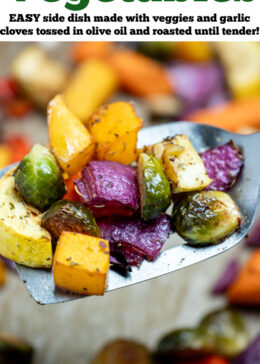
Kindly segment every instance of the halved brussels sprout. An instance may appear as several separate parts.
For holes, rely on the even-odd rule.
[[[15,172],[15,183],[24,200],[32,205],[41,211],[45,211],[49,207],[55,202],[63,197],[66,192],[65,186],[61,172],[55,158],[47,148],[37,143],[31,150],[29,154],[26,155],[20,163]]]
[[[110,343],[92,360],[91,364],[148,364],[152,364],[152,360],[148,351],[144,346],[135,342],[130,341],[126,340],[117,340]]]
[[[187,359],[191,358],[193,359],[202,357],[213,352],[213,341],[202,328],[197,328],[194,329],[190,328],[176,330],[166,336],[159,342],[157,351],[156,356],[160,362],[166,362],[163,360],[178,359]]]
[[[100,230],[96,223],[95,219],[92,214],[91,211],[82,204],[78,202],[66,200],[62,200],[53,204],[50,208],[42,217],[41,226],[50,232],[52,236],[57,241],[63,231],[68,231],[82,233],[93,236],[98,237],[100,236]]]
[[[189,243],[192,245],[204,245],[212,243],[218,243],[237,229],[241,220],[241,215],[237,207],[229,195],[223,192],[215,191],[203,191],[190,194],[176,203],[173,209],[173,223],[178,234]]]
[[[138,164],[138,180],[140,196],[141,215],[143,220],[147,220],[154,219],[167,209],[171,202],[171,191],[169,182],[167,178],[164,173],[163,168],[161,164],[154,156],[143,153],[141,153],[139,157]]]
[[[209,314],[201,321],[200,327],[206,331],[208,335],[212,337],[215,342],[215,352],[220,355],[231,358],[235,357],[239,354],[248,346],[249,340],[248,334],[245,327],[244,323],[240,314],[234,310],[228,309],[219,310]]]

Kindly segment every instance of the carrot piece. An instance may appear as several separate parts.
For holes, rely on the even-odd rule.
[[[246,305],[260,305],[260,250],[256,250],[253,254],[245,266],[240,273],[238,277],[230,287],[227,293],[228,299],[231,304]]]
[[[136,160],[137,160],[137,153],[136,149],[137,139],[137,134],[142,126],[142,120],[138,118],[132,105],[127,102],[116,102],[105,106],[100,107],[97,111],[93,113],[88,122],[88,128],[96,145],[96,158],[100,160],[109,160],[125,164],[129,164]]]
[[[121,50],[113,53],[108,59],[109,64],[112,66],[118,75],[121,84],[126,90],[134,95],[142,97],[146,97],[154,95],[164,94],[169,95],[173,93],[173,87],[170,83],[165,70],[159,63],[149,58],[134,51],[128,50]]]
[[[6,268],[5,264],[1,261],[0,262],[0,285],[1,287],[5,284],[6,280]]]
[[[245,127],[260,128],[260,97],[253,98],[239,101],[232,101],[220,106],[204,109],[198,111],[188,116],[187,119],[198,123],[207,124],[226,129],[232,132],[235,132],[240,129]]]
[[[113,42],[108,42],[100,41],[98,42],[78,42],[73,45],[72,50],[72,58],[75,63],[80,63],[84,61],[92,58],[99,59],[104,59],[111,53],[113,46]]]
[[[106,281],[109,268],[109,242],[103,239],[90,236],[83,234],[71,232],[63,232],[59,239],[56,249],[54,259],[53,272],[55,284],[62,290],[85,295],[103,295],[106,287]]]
[[[63,199],[75,201],[79,201],[79,196],[76,191],[75,188],[74,181],[77,179],[81,178],[81,170],[74,174],[69,178],[65,181],[65,185],[66,185],[67,192],[64,196]]]
[[[50,146],[61,168],[70,175],[73,174],[85,166],[91,159],[94,153],[95,146],[91,136],[87,129],[79,119],[74,115],[70,111],[65,104],[64,99],[61,95],[57,95],[50,103],[48,109],[48,127]]]
[[[28,101],[24,99],[18,98],[17,98],[10,100],[6,105],[6,110],[9,116],[16,118],[22,118],[26,116],[31,112],[33,108],[32,104]]]

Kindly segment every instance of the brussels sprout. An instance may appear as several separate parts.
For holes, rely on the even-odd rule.
[[[225,309],[223,310],[219,310],[209,314],[203,319],[200,325],[201,328],[206,331],[208,335],[212,337],[215,342],[215,352],[220,355],[227,357],[234,357],[241,353],[248,345],[249,341],[248,334],[245,327],[243,320],[239,313],[233,310],[229,309]]]
[[[176,203],[173,209],[173,223],[178,234],[192,245],[204,245],[219,242],[238,228],[241,220],[241,216],[237,207],[229,195],[223,192],[215,191],[203,191],[190,194]]]
[[[45,211],[49,207],[55,202],[63,197],[66,192],[65,186],[61,172],[55,158],[47,148],[37,143],[32,149],[29,154],[26,155],[20,163],[15,172],[15,182],[18,189],[25,201],[29,203],[41,211]]]
[[[44,213],[42,217],[41,226],[48,230],[51,234],[54,239],[58,240],[60,236],[63,231],[69,231],[81,233],[84,233],[91,236],[100,237],[100,230],[96,223],[95,219],[92,214],[91,211],[82,204],[78,202],[66,200],[62,200],[53,204],[48,211]]]
[[[24,341],[13,336],[12,336],[1,334],[0,337],[0,363],[2,364],[6,363],[11,364],[30,364],[32,361],[33,353],[33,349],[30,344]]]
[[[158,347],[156,354],[156,357],[161,360],[174,359],[180,359],[199,358],[211,353],[212,353],[213,349],[213,342],[212,340],[203,329],[199,328],[192,329],[188,328],[186,329],[182,329],[176,330],[166,336],[159,342]]]
[[[138,179],[140,196],[141,214],[143,220],[149,220],[155,218],[167,209],[171,202],[171,191],[169,182],[166,177],[164,173],[163,168],[161,164],[154,156],[141,153],[139,157],[138,164]]]
[[[107,345],[92,361],[91,364],[148,364],[152,364],[151,358],[149,353],[147,349],[142,345],[131,341],[125,340],[117,340]]]

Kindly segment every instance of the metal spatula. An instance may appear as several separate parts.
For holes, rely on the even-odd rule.
[[[129,277],[124,277],[110,270],[108,282],[107,291],[118,289],[172,272],[212,257],[225,251],[231,248],[241,241],[251,228],[255,216],[259,195],[260,173],[260,133],[249,135],[243,135],[233,134],[223,130],[214,127],[186,122],[175,122],[146,128],[142,129],[139,135],[139,147],[157,142],[168,136],[173,136],[176,134],[185,134],[190,138],[197,151],[201,152],[208,148],[223,144],[232,140],[242,149],[245,160],[245,164],[241,178],[232,190],[230,194],[241,210],[243,217],[241,228],[221,243],[222,244],[206,247],[194,248],[184,244],[172,247],[162,252],[156,261],[152,263],[144,261],[140,268],[134,268]],[[38,304],[48,304],[64,302],[80,298],[82,296],[73,296],[62,293],[56,289],[51,271],[37,269],[33,269],[16,264],[17,271],[31,295]],[[173,235],[168,239],[167,246],[173,246]],[[9,167],[0,172],[0,177],[6,172]]]

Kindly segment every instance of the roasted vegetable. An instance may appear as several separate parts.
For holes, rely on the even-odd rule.
[[[33,354],[33,349],[31,345],[25,341],[10,335],[0,334],[0,363],[3,364],[29,364],[32,362]]]
[[[175,50],[174,55],[177,59],[189,62],[207,62],[212,60],[214,56],[211,46],[209,42],[201,41],[191,41],[187,42],[175,42]]]
[[[203,124],[208,124],[214,126],[234,132],[238,131],[241,129],[247,128],[260,129],[260,96],[244,100],[240,101],[231,101],[224,104],[202,109],[188,115],[186,118],[188,120]]]
[[[109,63],[116,73],[123,88],[134,95],[141,97],[147,97],[153,95],[157,95],[164,94],[169,95],[174,92],[174,88],[169,81],[168,76],[164,67],[155,61],[137,52],[129,50],[119,50],[112,53],[108,60]]]
[[[232,363],[235,364],[258,364],[260,361],[260,335],[258,335],[245,351],[235,359]]]
[[[240,272],[238,276],[229,288],[227,293],[228,299],[231,304],[237,305],[256,306],[256,307],[260,305],[260,250],[256,250],[253,254],[242,270]]]
[[[236,146],[232,140],[229,143],[210,149],[201,154],[202,159],[206,168],[207,174],[214,180],[210,185],[206,187],[206,190],[228,191],[236,182],[241,172],[243,165],[243,158],[241,154]]]
[[[103,348],[91,362],[91,364],[148,364],[152,364],[152,360],[148,351],[144,346],[138,343],[132,341],[124,340],[117,340],[110,343]]]
[[[84,295],[103,295],[106,287],[106,281],[109,268],[109,245],[108,241],[99,238],[77,233],[69,232],[63,232],[61,235],[56,248],[54,259],[53,272],[55,284],[62,290]]]
[[[224,67],[229,86],[235,98],[248,98],[260,94],[260,65],[259,61],[260,53],[260,46],[258,42],[215,42],[215,48],[222,64]]]
[[[52,265],[52,247],[50,234],[39,225],[41,220],[39,211],[24,202],[20,195],[15,188],[15,180],[13,174],[14,170],[10,170],[0,181],[0,237],[1,241],[0,248],[0,254],[5,257],[15,261],[16,262],[30,267],[45,268],[50,268]]]
[[[76,190],[80,197],[81,201],[87,205],[96,217],[104,216],[119,215],[130,216],[139,208],[139,199],[137,179],[135,170],[132,167],[123,165],[115,162],[105,161],[91,161],[82,171],[82,176],[79,180],[75,180]]]
[[[113,69],[104,61],[95,59],[93,59],[82,63],[76,71],[64,92],[65,101],[70,111],[78,117],[81,121],[86,122],[90,116],[100,105],[104,104],[107,100],[115,91],[117,87],[117,76]]]
[[[3,144],[1,145],[0,146],[0,169],[4,168],[6,166],[11,163],[12,150],[11,152],[11,150],[7,145]]]
[[[191,359],[202,358],[207,355],[212,353],[214,349],[214,344],[212,340],[203,329],[199,328],[192,329],[191,327],[186,329],[180,329],[172,332],[161,339],[158,345],[156,355],[160,360],[164,359],[167,363],[167,360],[171,360],[170,363],[177,359]],[[164,363],[164,361],[160,362]]]
[[[55,95],[63,90],[67,82],[68,73],[64,65],[50,58],[41,48],[35,46],[31,46],[22,51],[15,60],[12,66],[12,75],[18,83],[21,88],[32,101],[38,106],[45,109],[48,103]]]
[[[228,93],[226,89],[224,74],[220,67],[215,63],[208,63],[198,64],[182,62],[178,62],[173,64],[169,69],[169,75],[172,79],[175,85],[176,91],[176,95],[181,99],[183,106],[179,116],[184,116],[201,108],[207,107],[226,102],[228,99]]]
[[[66,200],[62,200],[53,204],[50,208],[42,217],[41,226],[50,232],[53,238],[57,240],[60,236],[63,231],[69,231],[81,233],[96,237],[100,236],[100,231],[92,214],[85,206],[78,202]]]
[[[6,266],[3,260],[1,258],[0,263],[0,287],[4,286],[6,282]]]
[[[71,112],[67,107],[62,96],[58,95],[50,103],[48,109],[48,127],[50,146],[62,169],[71,175],[75,173],[85,166],[92,158],[94,154],[94,144],[91,135],[79,119],[74,115]]]
[[[200,157],[194,148],[188,137],[185,135],[177,135],[172,138],[168,138],[164,141],[153,145],[152,150],[156,158],[162,161],[165,173],[172,183],[172,193],[177,193],[201,190],[208,186],[212,181],[208,176],[204,165]]]
[[[209,314],[203,318],[199,326],[208,333],[206,334],[213,339],[215,348],[214,352],[220,355],[227,357],[234,358],[244,350],[247,346],[249,342],[249,338],[242,318],[239,313],[233,310],[229,309],[222,310],[216,311]]]
[[[113,220],[103,219],[98,221],[98,224],[101,230],[101,236],[109,241],[111,245],[118,247],[127,248],[128,252],[132,252],[151,261],[155,260],[168,237],[170,232],[170,220],[167,214],[163,214],[155,219],[148,222],[144,222],[140,219],[134,218],[127,220]]]
[[[138,178],[140,198],[141,215],[144,221],[149,220],[157,217],[168,208],[171,202],[171,192],[170,185],[164,173],[163,168],[160,162],[153,156],[143,153],[139,155],[138,166]]]
[[[49,207],[55,202],[63,197],[66,191],[62,175],[58,165],[53,155],[46,147],[36,144],[31,150],[29,154],[26,155],[20,163],[15,172],[15,183],[24,200],[32,205],[41,211],[45,211]]]
[[[80,170],[65,180],[66,189],[67,191],[63,198],[64,199],[75,201],[79,201],[79,196],[76,191],[74,181],[81,178],[81,170]]]
[[[164,61],[172,59],[174,54],[174,50],[176,46],[174,42],[149,41],[151,42],[138,42],[138,51],[143,54],[149,57]]]
[[[232,261],[228,263],[227,267],[224,270],[214,286],[212,292],[214,294],[220,294],[225,293],[238,276],[240,268],[240,266],[237,260],[232,260]]]
[[[241,218],[240,212],[233,201],[230,196],[223,192],[215,191],[205,191],[201,192],[196,192],[189,195],[177,202],[173,209],[173,223],[178,234],[185,240],[192,245],[204,245],[212,243],[217,243],[236,230],[240,224]]]
[[[91,59],[106,59],[108,55],[112,52],[114,46],[113,42],[105,41],[87,41],[83,42],[77,42],[73,45],[72,50],[72,57],[74,62],[79,63]]]
[[[100,160],[110,160],[125,164],[129,164],[137,160],[137,153],[136,149],[137,139],[137,135],[142,126],[142,120],[138,118],[132,105],[127,102],[116,102],[106,106],[102,106],[92,114],[88,121],[87,125],[96,145],[96,157]]]

